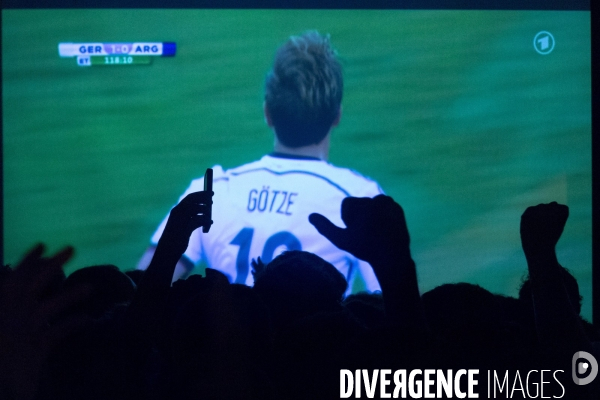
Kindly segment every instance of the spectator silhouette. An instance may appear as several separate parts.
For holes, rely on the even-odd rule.
[[[89,320],[86,316],[71,310],[73,306],[90,296],[90,288],[82,285],[76,285],[66,290],[61,290],[64,278],[63,267],[73,255],[74,251],[72,247],[67,247],[50,257],[43,257],[46,248],[41,244],[34,247],[16,266],[13,271],[7,274],[0,285],[0,394],[7,399],[33,399],[37,393],[43,368],[51,352],[61,340],[83,327]]]
[[[342,298],[347,286],[347,282],[341,273],[332,265],[316,255],[301,251],[287,251],[278,256],[265,266],[260,261],[253,263],[255,283],[253,289],[261,298],[270,310],[275,329],[279,329],[292,321],[320,312],[335,311],[340,310]]]
[[[85,305],[80,303],[81,310],[90,316],[96,318],[101,317],[118,305],[129,303],[132,299],[134,295],[136,287],[134,283],[126,274],[122,272],[114,265],[97,265],[83,268],[73,272],[69,275],[64,284],[65,289],[82,285],[86,285],[92,288],[92,293]]]
[[[444,284],[420,296],[415,265],[410,252],[410,240],[403,209],[389,197],[347,198],[342,202],[341,215],[346,228],[338,227],[319,214],[311,214],[310,223],[335,245],[370,264],[382,288],[382,293],[363,293],[343,298],[348,283],[335,267],[314,254],[298,251],[286,251],[267,264],[254,261],[255,287],[230,284],[223,274],[207,268],[205,277],[195,276],[171,284],[173,272],[195,229],[210,222],[205,214],[212,192],[192,193],[173,209],[150,265],[136,283],[113,265],[88,266],[65,277],[62,268],[74,253],[71,247],[45,258],[43,245],[33,248],[16,267],[0,269],[0,397],[8,399],[152,399],[326,399],[339,397],[339,369],[455,369],[472,368],[519,371],[569,369],[574,352],[585,351],[598,358],[598,332],[580,316],[581,300],[576,279],[559,264],[555,249],[568,217],[568,207],[553,202],[530,207],[522,214],[520,230],[529,276],[520,289],[519,299],[493,294],[481,287],[467,283]],[[582,387],[566,378],[544,390],[555,395],[565,392],[564,398],[598,399],[600,379]]]

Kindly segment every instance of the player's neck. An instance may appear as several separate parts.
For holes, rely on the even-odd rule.
[[[327,161],[329,152],[329,134],[320,143],[313,145],[306,146],[294,148],[283,145],[275,136],[274,152],[279,153],[293,155],[295,156],[312,157]]]

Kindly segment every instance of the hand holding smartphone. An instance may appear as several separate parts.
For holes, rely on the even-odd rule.
[[[207,168],[204,177],[204,191],[212,192],[213,188],[213,171],[211,168]],[[206,214],[210,222],[208,225],[204,225],[202,228],[203,233],[209,232],[210,227],[212,224],[212,203],[208,205],[208,210]]]

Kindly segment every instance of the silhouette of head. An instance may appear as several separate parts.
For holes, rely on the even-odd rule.
[[[257,292],[270,309],[276,326],[296,319],[322,311],[334,311],[339,309],[341,301],[347,287],[347,282],[341,273],[331,264],[319,257],[311,253],[300,251],[289,251],[283,253],[267,264],[263,270],[255,274],[255,282],[253,290]]]
[[[422,301],[428,321],[434,333],[449,343],[477,348],[487,347],[494,338],[503,318],[502,310],[492,293],[477,285],[466,283],[441,285],[422,295]]]
[[[116,305],[129,302],[133,297],[136,286],[130,278],[113,265],[99,265],[80,269],[70,274],[64,284],[65,289],[83,284],[93,287],[92,296],[81,305],[82,310],[92,317],[101,317],[104,313],[113,309]]]

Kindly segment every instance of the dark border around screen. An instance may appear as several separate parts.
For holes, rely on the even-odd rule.
[[[598,72],[600,52],[600,38],[599,17],[600,5],[597,1],[583,0],[429,0],[406,0],[402,1],[386,0],[285,0],[222,0],[217,2],[208,0],[48,0],[3,0],[1,9],[56,8],[202,8],[218,9],[222,8],[261,9],[277,8],[286,9],[420,9],[527,10],[591,11],[592,33],[591,41],[592,61],[592,268],[592,319],[595,327],[600,330],[600,213],[595,211],[600,209],[600,190],[599,186],[600,172],[598,129],[600,122],[600,78]],[[4,239],[3,224],[0,224],[0,237],[2,241],[0,248],[0,262],[4,263]],[[3,183],[0,188],[0,220],[4,220]],[[3,176],[3,163],[0,163],[0,180]],[[0,154],[3,154],[2,140],[0,140]],[[0,53],[0,63],[2,58]],[[0,124],[2,119],[0,114]]]
[[[275,8],[298,9],[457,9],[506,10],[576,10],[585,11],[590,10],[590,0],[548,0],[544,1],[536,0],[379,0],[366,1],[362,0],[228,0],[213,1],[209,0],[120,0],[4,0],[2,8],[9,8]]]
[[[600,162],[598,159],[600,152],[600,143],[598,138],[599,134],[600,118],[600,78],[599,74],[600,58],[600,24],[598,20],[600,5],[596,0],[593,5],[591,11],[591,21],[592,35],[591,39],[592,65],[592,165],[592,321],[596,329],[600,329],[600,249],[600,237],[598,233],[600,232],[600,213],[596,211],[600,209],[600,186],[598,181],[600,180]]]

